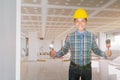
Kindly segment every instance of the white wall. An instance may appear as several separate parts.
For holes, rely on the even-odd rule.
[[[112,56],[111,56],[107,59],[114,59],[118,57],[120,57],[120,50],[112,50],[111,48],[112,52]]]
[[[45,52],[49,52],[50,48],[49,50],[49,46],[51,42],[51,40],[38,40],[39,42],[39,52],[42,52],[40,53]]]
[[[112,56],[108,57],[110,59],[114,59],[119,56],[120,56],[120,41],[119,41],[120,39],[120,35],[114,35],[110,34],[108,35],[108,39],[112,40],[111,41],[111,45],[110,49],[112,50]],[[98,44],[101,50],[106,51],[107,50],[105,40],[106,42],[106,34],[104,33],[99,33],[98,39],[100,40],[98,40],[99,44]]]
[[[0,0],[0,38],[1,36],[0,43],[0,80],[15,80],[15,63],[16,59],[15,61],[16,55],[16,0]]]
[[[60,50],[63,45],[64,42],[61,40],[55,40],[54,44],[55,48],[56,51]]]
[[[39,40],[39,52],[42,52],[41,47],[43,50],[43,52],[49,52],[50,50],[49,45],[50,45],[52,40]],[[58,51],[61,47],[61,40],[55,40],[53,45],[55,50]]]
[[[36,42],[38,44],[36,45],[37,55],[39,55],[40,53],[42,53],[42,52],[48,52],[49,53],[50,50],[50,46],[49,46],[51,44],[52,40],[45,40],[45,39],[44,40],[40,40],[40,39],[36,38],[36,41],[33,42]],[[60,50],[63,44],[64,44],[64,41],[61,40],[54,40],[54,43],[53,46],[54,46],[55,51],[57,51]],[[21,38],[21,49],[26,47],[25,37],[23,37]],[[29,41],[28,45],[29,45],[29,48],[30,48],[30,41]],[[29,56],[30,53],[30,51],[29,51],[28,56]],[[32,47],[35,47],[35,46],[32,45]],[[30,40],[30,39],[29,39]],[[33,48],[32,48],[33,49]],[[30,50],[30,49],[29,50]]]
[[[110,36],[111,42],[111,48],[110,48],[112,51],[112,56],[108,59],[114,59],[120,56],[120,40],[119,42],[120,38],[120,35],[115,35],[111,37]]]

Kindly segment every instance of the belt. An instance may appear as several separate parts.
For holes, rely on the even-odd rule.
[[[85,65],[82,66],[78,64],[75,64],[75,63],[71,61],[70,64],[71,67],[82,69],[86,69],[91,67],[91,63],[89,63]]]

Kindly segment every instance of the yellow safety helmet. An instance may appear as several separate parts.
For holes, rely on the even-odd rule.
[[[73,15],[73,18],[88,18],[87,12],[83,9],[81,8],[77,8],[79,9],[76,9]]]

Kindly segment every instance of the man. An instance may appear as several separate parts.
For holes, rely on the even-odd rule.
[[[80,76],[81,78],[81,80],[92,80],[92,76],[91,63],[91,50],[97,55],[104,57],[109,56],[111,55],[110,50],[108,50],[105,52],[101,51],[98,47],[96,43],[94,34],[93,34],[90,32],[86,30],[86,28],[87,20],[88,16],[85,10],[81,8],[77,9],[74,13],[73,17],[74,19],[74,23],[77,29],[73,32],[69,34],[66,38],[64,47],[63,47],[57,52],[56,53],[55,57],[60,57],[65,55],[68,51],[70,48],[71,54],[70,60],[69,75],[69,80],[79,80]]]

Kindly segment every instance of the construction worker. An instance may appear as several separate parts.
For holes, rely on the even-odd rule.
[[[86,30],[86,26],[88,17],[87,13],[84,9],[80,8],[79,8],[77,9],[76,9],[73,15],[74,21],[74,23],[77,29],[73,32],[67,35],[64,46],[58,51],[54,57],[60,57],[65,55],[68,51],[70,48],[71,54],[70,60],[69,73],[69,80],[79,80],[80,76],[81,78],[81,80],[92,80],[92,76],[91,61],[91,50],[97,55],[104,57],[109,56],[111,55],[110,50],[108,50],[105,52],[101,51],[98,47],[96,43],[95,35],[90,32]]]

